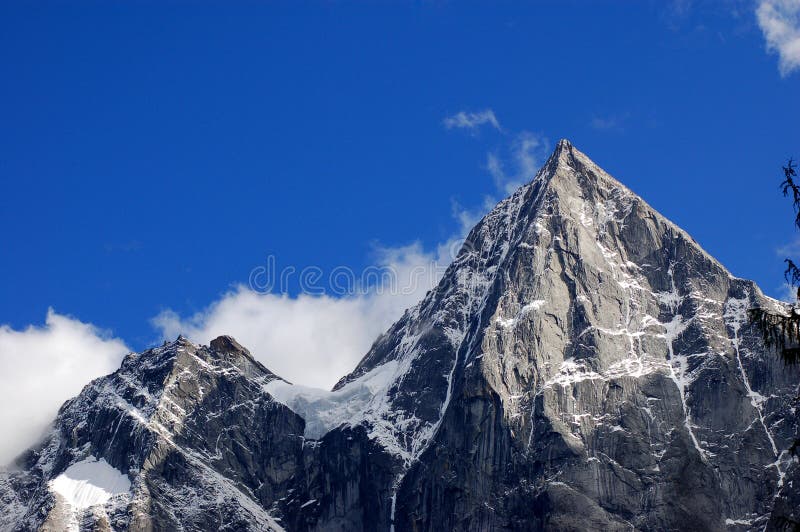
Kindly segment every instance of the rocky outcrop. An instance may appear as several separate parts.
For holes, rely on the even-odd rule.
[[[8,509],[0,528],[28,530],[63,522],[77,528],[217,530],[472,530],[791,530],[798,523],[798,461],[788,450],[798,433],[796,402],[800,373],[765,348],[745,312],[755,306],[779,307],[751,282],[733,277],[688,236],[564,140],[532,181],[499,204],[471,231],[464,246],[438,286],[377,340],[360,364],[329,393],[291,385],[268,371],[231,337],[220,337],[205,348],[184,339],[126,358],[118,372],[93,382],[61,409],[52,434],[26,457],[21,471],[0,476],[0,500]],[[115,495],[100,506],[78,510],[49,485],[71,465],[89,456],[101,458],[131,479],[130,492]]]
[[[78,397],[66,403],[60,410],[53,431],[41,446],[24,456],[25,474],[12,475],[5,486],[14,488],[16,506],[25,511],[3,525],[9,529],[34,530],[43,522],[56,531],[79,527],[91,530],[105,522],[114,529],[147,530],[187,529],[204,530],[280,530],[270,513],[271,504],[288,490],[296,470],[302,469],[303,419],[273,399],[263,390],[263,384],[277,378],[242,350],[195,346],[182,337],[175,342],[125,358],[118,372],[90,383]],[[70,465],[89,456],[100,457],[133,480],[129,494],[113,498],[99,511],[81,511],[66,504],[47,485]]]

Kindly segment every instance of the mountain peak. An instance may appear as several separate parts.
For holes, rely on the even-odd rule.
[[[796,514],[799,471],[788,450],[799,430],[793,406],[799,374],[765,349],[760,332],[747,320],[747,309],[767,303],[754,283],[732,277],[688,236],[564,139],[533,180],[497,205],[475,227],[436,288],[377,339],[358,367],[329,393],[291,385],[265,369],[231,336],[220,336],[204,346],[181,339],[125,360],[120,370],[93,383],[63,407],[48,440],[28,458],[28,469],[0,482],[0,501],[12,511],[0,512],[0,529],[63,528],[64,515],[90,525],[95,512],[116,529],[220,529],[223,525],[240,530],[472,530],[476,529],[759,530]],[[65,467],[84,464],[95,456],[129,477],[131,488],[86,515],[78,514],[47,487],[62,484]]]
[[[540,175],[542,173],[546,174],[553,173],[560,167],[573,167],[575,163],[574,160],[574,146],[568,139],[560,139],[557,143],[553,151],[540,171]]]
[[[569,216],[576,224],[595,238],[599,238],[609,231],[616,232],[633,229],[631,224],[638,226],[643,219],[650,219],[659,229],[646,224],[640,228],[652,236],[661,231],[665,231],[688,242],[703,258],[728,275],[727,269],[703,249],[693,237],[620,181],[606,171],[566,139],[561,139],[531,185],[540,180],[544,181],[545,194],[531,194],[529,201],[534,202],[533,208],[539,212],[538,217],[549,218],[553,213],[552,199],[561,205],[556,209],[559,216]],[[551,204],[541,211],[537,205],[549,195]]]
[[[565,150],[567,150],[573,147],[572,143],[567,139],[566,138],[562,138],[557,142],[556,147],[556,151]]]
[[[556,174],[564,175],[564,171],[574,174],[579,174],[583,177],[598,181],[606,182],[616,187],[624,187],[620,182],[611,176],[601,168],[589,157],[583,152],[578,149],[568,139],[560,139],[552,153],[539,173],[551,177]]]
[[[232,337],[228,335],[221,335],[210,342],[210,347],[215,350],[221,353],[232,353],[230,354],[239,353],[251,357],[249,350],[242,346]]]

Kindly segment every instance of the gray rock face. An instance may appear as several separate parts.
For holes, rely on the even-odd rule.
[[[468,350],[459,350],[453,396],[432,444],[412,466],[401,484],[397,514],[399,527],[431,530],[442,527],[474,530],[537,527],[564,529],[686,529],[764,528],[780,488],[788,488],[786,473],[797,464],[786,451],[798,430],[791,402],[795,396],[799,376],[766,351],[745,317],[748,307],[771,305],[751,282],[733,278],[689,237],[569,145],[563,142],[538,178],[511,198],[526,206],[517,211],[511,248],[502,254],[490,302],[476,320]],[[485,219],[469,237],[476,249],[488,247],[481,241]]]
[[[93,382],[62,407],[50,437],[24,457],[21,471],[0,475],[1,530],[51,529],[212,530],[546,530],[792,530],[800,521],[800,465],[788,450],[798,433],[796,402],[800,373],[765,348],[745,312],[753,306],[779,307],[751,282],[733,277],[686,234],[563,140],[533,181],[499,204],[475,227],[439,285],[377,340],[357,368],[328,393],[289,385],[263,367],[231,337],[220,337],[204,348],[182,340],[126,358],[118,372]],[[131,490],[79,511],[50,482],[87,455],[103,459],[131,480]]]

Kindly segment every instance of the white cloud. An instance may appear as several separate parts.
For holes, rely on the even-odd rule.
[[[512,135],[511,145],[507,149],[511,154],[506,158],[501,157],[497,151],[488,152],[486,162],[486,169],[490,174],[498,191],[505,196],[509,195],[525,183],[531,180],[547,155],[549,148],[549,143],[546,138],[524,130],[514,134],[503,129],[491,108],[477,113],[460,112],[443,120],[446,129],[461,128],[475,130],[480,126],[488,123],[506,135]],[[473,217],[465,210],[458,218],[469,218]],[[495,198],[489,197],[484,203],[496,203]]]
[[[800,0],[760,0],[756,11],[758,22],[767,44],[767,49],[778,54],[779,58],[779,68],[781,75],[785,76],[800,68]]]
[[[490,152],[487,156],[486,168],[491,175],[498,190],[505,195],[511,194],[525,183],[531,180],[543,162],[549,150],[549,143],[547,139],[527,131],[522,131],[516,135],[510,146],[510,164],[505,164],[496,152]],[[507,166],[511,166],[511,171],[507,170]]]
[[[45,325],[41,327],[30,326],[20,332],[5,325],[0,326],[0,403],[3,407],[0,411],[0,464],[7,464],[27,448],[36,443],[52,421],[63,402],[79,393],[83,386],[93,379],[114,371],[129,350],[121,340],[112,338],[92,325],[57,313],[50,309],[47,314]]]
[[[301,295],[297,297],[260,293],[244,286],[238,286],[198,314],[185,319],[169,309],[152,320],[165,339],[172,339],[180,333],[197,342],[206,344],[215,337],[224,334],[233,336],[270,370],[293,383],[328,389],[343,376],[353,370],[378,336],[402,315],[403,311],[417,303],[438,281],[461,244],[460,238],[455,237],[427,252],[419,243],[403,247],[378,249],[376,262],[383,272],[395,272],[372,284],[370,288],[345,297],[332,297],[328,295]]]
[[[462,111],[443,120],[444,128],[451,129],[457,128],[470,130],[474,132],[480,127],[487,124],[500,131],[502,130],[501,126],[494,113],[490,108],[479,112],[468,112]]]

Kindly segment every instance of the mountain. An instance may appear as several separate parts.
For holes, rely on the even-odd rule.
[[[0,475],[0,530],[416,530],[790,530],[800,522],[800,464],[789,450],[800,428],[796,407],[800,370],[785,366],[746,319],[749,307],[780,308],[780,304],[763,296],[753,282],[733,277],[692,239],[564,140],[531,182],[497,205],[472,231],[438,286],[379,338],[355,369],[329,392],[294,386],[266,369],[230,337],[219,337],[204,347],[182,339],[125,358],[119,370],[86,386],[79,396],[63,405],[47,439],[19,459],[17,470]]]

